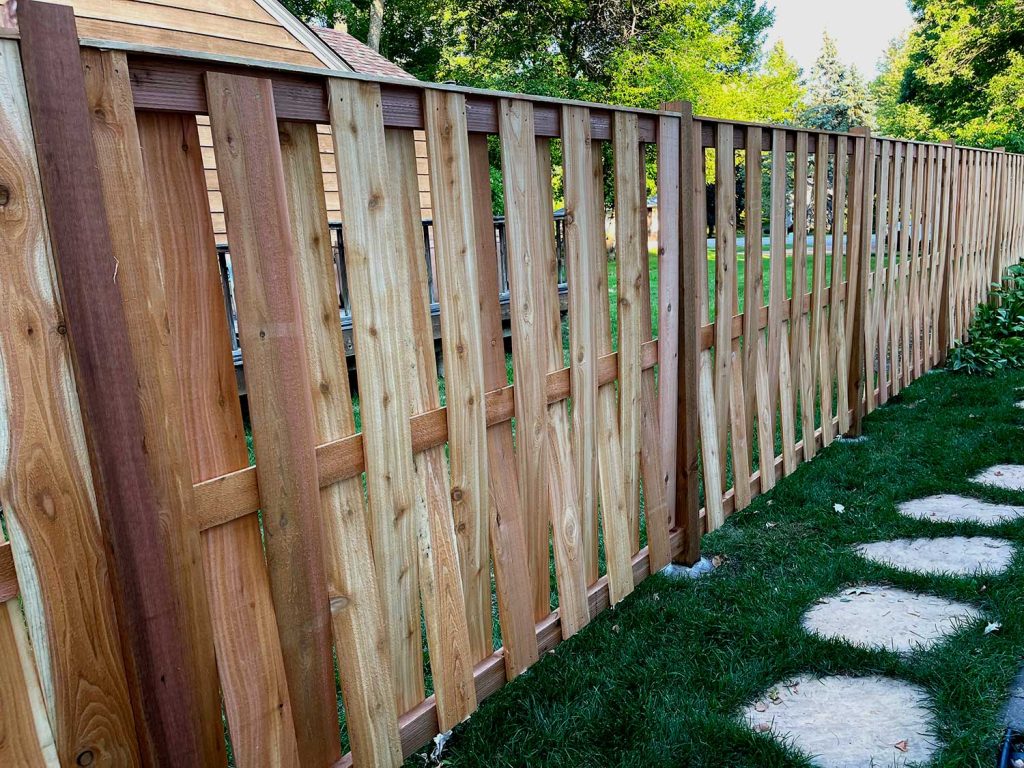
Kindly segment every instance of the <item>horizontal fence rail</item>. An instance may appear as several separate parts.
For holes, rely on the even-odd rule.
[[[671,561],[693,564],[708,532],[840,436],[859,433],[863,418],[944,359],[1005,269],[1024,257],[1024,159],[1003,152],[709,119],[680,102],[648,111],[79,42],[70,8],[27,1],[19,12],[20,34],[0,35],[0,237],[5,244],[0,289],[0,499],[7,542],[0,544],[0,763],[15,765],[202,765],[391,766],[473,714],[479,703]],[[208,119],[227,228],[227,247],[216,246],[196,116]],[[317,126],[333,137],[342,222],[328,223]],[[414,130],[425,133],[433,220],[421,221]],[[649,188],[657,189],[657,249],[650,246]]]

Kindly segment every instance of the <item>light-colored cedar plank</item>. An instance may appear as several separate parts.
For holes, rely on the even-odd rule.
[[[160,527],[172,577],[176,608],[180,616],[186,669],[200,727],[202,760],[211,766],[226,763],[214,644],[202,562],[200,531],[191,524],[192,480],[184,435],[184,423],[170,348],[170,335],[150,199],[145,176],[125,53],[82,50],[82,60],[104,202],[129,341],[138,370],[137,387],[147,458],[162,515]]]
[[[847,138],[839,135],[836,148],[833,194],[834,198],[833,207],[834,212],[831,290],[834,294],[837,288],[844,285],[843,276],[847,247],[847,239],[845,235],[848,231],[847,191],[848,161]],[[833,296],[830,305],[830,342],[829,355],[834,367],[834,377],[836,389],[836,408],[838,416],[838,434],[842,435],[849,429],[847,383],[844,304]]]
[[[432,446],[418,454],[414,443],[417,550],[419,560],[418,577],[432,670],[441,704],[441,715],[446,728],[464,719],[476,706],[468,687],[465,670],[472,668],[470,639],[454,523],[451,488],[443,445]],[[410,396],[410,414],[439,409],[440,405],[433,327],[430,316],[426,262],[423,256],[416,179],[409,172],[415,161],[414,134],[405,130],[387,128],[384,132],[390,185],[388,200],[390,225],[396,252],[405,258],[398,285],[407,285],[411,314],[401,318],[398,329],[412,327],[411,335],[403,335],[408,345]]]
[[[755,350],[755,396],[757,408],[757,422],[759,457],[759,489],[762,494],[774,487],[776,478],[774,450],[774,436],[772,430],[772,417],[767,364],[764,340],[759,334]]]
[[[798,463],[796,445],[795,402],[789,346],[783,339],[780,349],[780,415],[783,455],[783,470],[785,475],[789,475],[796,470]]]
[[[790,346],[792,363],[795,368],[795,387],[800,399],[800,412],[803,442],[803,460],[810,461],[815,454],[814,430],[815,412],[814,379],[811,358],[809,323],[809,314],[802,311],[802,302],[791,300],[790,326],[791,330]],[[807,240],[809,153],[808,133],[801,131],[796,136],[794,163],[794,240],[792,270],[792,297],[803,297],[807,292]]]
[[[679,118],[663,116],[658,119],[657,154],[658,222],[658,335],[659,358],[657,389],[659,404],[658,419],[661,443],[661,463],[665,480],[664,492],[669,518],[674,525],[677,488],[677,439],[675,427],[677,416],[679,385],[681,240],[681,122]]]
[[[919,295],[921,268],[923,261],[926,179],[928,171],[928,147],[921,144],[918,148],[917,172],[915,174],[914,199],[911,229],[911,248],[910,275],[907,288],[908,292],[907,303],[909,343],[904,356],[906,381],[909,383],[917,378],[916,360],[920,347],[921,329]]]
[[[526,535],[524,527],[524,512],[521,505],[510,421],[487,425],[487,435],[489,498],[490,502],[489,525],[496,594],[503,645],[503,659],[506,679],[513,679],[538,660],[538,655],[526,555]],[[477,273],[479,288],[485,387],[489,390],[501,389],[507,386],[506,361],[501,314],[498,296],[498,257],[493,222],[488,141],[486,136],[477,134],[469,137],[469,145],[476,248],[479,259]]]
[[[744,264],[744,301],[742,334],[743,338],[743,371],[744,405],[748,446],[752,452],[755,420],[758,412],[756,388],[758,345],[764,345],[759,322],[760,311],[763,305],[762,206],[762,191],[763,179],[762,150],[763,134],[760,128],[749,127],[746,132],[745,155],[745,226],[744,230],[746,249]],[[752,453],[748,460],[748,467],[752,460]]]
[[[667,496],[668,478],[664,470],[662,450],[663,443],[660,424],[658,385],[653,369],[643,369],[643,346],[653,340],[651,283],[648,254],[645,246],[640,267],[640,356],[634,363],[640,371],[641,381],[641,475],[650,565],[654,572],[667,566],[671,559],[670,532],[673,516]],[[641,191],[646,194],[645,154],[642,145],[637,152],[641,176]],[[641,243],[648,243],[646,207],[641,212]],[[671,215],[671,209],[662,208],[658,216]],[[678,169],[678,157],[672,161],[672,168]]]
[[[771,183],[769,294],[767,340],[767,354],[769,389],[769,411],[772,415],[772,436],[775,432],[780,394],[780,350],[782,344],[787,343],[785,326],[786,272],[787,155],[785,130],[774,129],[772,135]]]
[[[264,541],[288,684],[293,706],[300,759],[308,764],[326,764],[340,758],[329,607],[321,535],[321,510],[315,463],[315,429],[297,287],[291,230],[271,84],[269,80],[207,73],[207,96],[228,226],[240,339],[247,364],[247,388],[262,505]]]
[[[260,501],[254,466],[228,471],[193,486],[193,500],[197,525],[204,531],[259,510]],[[360,474],[366,469],[362,433],[318,446],[316,452],[320,488]],[[414,454],[445,444],[448,437],[445,408],[435,408],[414,416],[409,420]],[[486,393],[488,427],[510,422],[514,415],[514,387],[509,386]],[[569,368],[548,374],[546,385],[546,396],[549,404],[567,399],[570,395]],[[615,382],[617,372],[617,354],[601,355],[598,361],[598,382],[600,389]],[[643,347],[642,363],[644,370],[653,368],[657,361],[657,342],[648,342]]]
[[[563,633],[573,634],[590,621],[579,506],[572,453],[568,404],[562,401],[548,405],[548,458],[551,464],[548,483],[550,502],[552,539],[559,599],[559,612]],[[534,231],[540,234],[538,241],[541,268],[534,276],[539,278],[534,287],[548,336],[546,346],[548,371],[561,370],[564,365],[562,342],[557,255],[554,231],[550,218],[554,207],[550,139],[539,136],[536,140],[537,182]]]
[[[748,434],[746,430],[746,419],[743,384],[742,358],[737,345],[730,350],[731,372],[730,380],[731,416],[731,430],[735,484],[735,509],[740,510],[749,505],[751,500],[749,479],[750,475]]]
[[[642,272],[647,266],[646,242],[642,232],[645,213],[645,186],[641,177],[641,155],[637,149],[638,129],[636,116],[617,112],[614,121],[615,240],[618,296],[619,418],[628,528],[632,552],[639,549],[640,460],[641,448],[641,371],[638,365],[642,341],[641,301],[649,304],[650,296],[642,294]]]
[[[717,127],[715,146],[716,215],[715,234],[716,251],[715,260],[715,326],[714,381],[715,415],[719,455],[723,465],[720,475],[722,482],[726,481],[724,464],[726,460],[730,421],[730,376],[732,372],[732,325],[737,291],[736,274],[737,259],[736,234],[735,158],[732,126],[721,122]]]
[[[823,444],[827,446],[832,441],[832,402],[831,369],[828,352],[829,344],[826,316],[827,310],[822,301],[827,289],[827,210],[829,194],[829,158],[826,136],[818,133],[814,164],[814,233],[813,250],[810,349],[812,360],[810,394],[813,403],[815,398],[820,397],[820,417]]]
[[[586,580],[589,585],[598,579],[598,438],[597,333],[598,319],[590,289],[594,284],[594,270],[598,263],[590,249],[595,242],[591,229],[604,224],[595,220],[596,208],[592,200],[591,170],[592,166],[589,110],[567,106],[563,112],[565,195],[566,216],[565,231],[566,269],[569,287],[570,365],[573,401],[572,418],[573,453],[576,469],[577,488],[580,504]]]
[[[11,546],[9,542],[0,542],[0,601],[5,602],[18,595],[19,590],[13,556]]]
[[[610,601],[613,605],[632,592],[634,584],[626,575],[626,567],[629,561],[630,541],[623,479],[621,444],[615,386],[614,381],[603,381],[599,363],[597,381],[597,450],[601,513]],[[603,356],[612,353],[612,343],[606,247],[604,229],[604,178],[601,145],[591,143],[589,166],[579,167],[580,158],[575,157],[573,152],[566,153],[566,184],[572,183],[571,192],[567,185],[567,204],[570,196],[579,196],[577,216],[588,216],[582,207],[589,206],[589,223],[581,234],[589,239],[584,244],[591,280],[580,287],[585,302],[590,308],[595,323],[596,351]],[[573,130],[576,137],[585,131],[578,123]],[[578,121],[584,118],[577,113],[572,116]],[[583,135],[589,135],[588,127]]]
[[[375,559],[388,625],[399,709],[405,712],[423,699],[419,619],[414,561],[418,561],[432,670],[442,726],[446,729],[465,718],[475,707],[464,600],[450,509],[439,500],[448,493],[437,474],[437,455],[420,454],[414,463],[409,413],[430,386],[437,397],[436,378],[431,381],[424,371],[410,371],[410,360],[415,361],[412,309],[402,289],[412,284],[408,259],[421,258],[418,251],[405,248],[412,222],[409,195],[389,165],[393,158],[401,170],[415,154],[411,135],[385,135],[379,85],[333,80],[329,82],[330,113],[338,163],[346,254],[360,384],[360,399]]]
[[[506,210],[506,234],[509,257],[510,303],[516,425],[516,455],[519,467],[520,496],[527,515],[527,541],[535,620],[542,620],[550,611],[549,548],[550,503],[548,497],[547,406],[543,393],[545,372],[537,361],[548,361],[546,318],[533,284],[543,277],[543,258],[533,229],[535,200],[539,186],[533,126],[533,106],[530,102],[505,100],[500,103],[500,127]]]
[[[161,48],[210,54],[234,56],[292,65],[322,67],[323,63],[309,51],[254,43],[174,30],[143,27],[128,23],[84,18],[77,21],[79,35],[83,38],[120,41]]]
[[[441,322],[448,421],[451,493],[473,660],[479,662],[493,653],[488,515],[488,470],[482,335],[479,313],[480,299],[477,272],[479,257],[476,251],[465,100],[461,95],[427,90],[424,105],[431,182],[436,266],[435,279],[441,306]]]
[[[869,299],[869,275],[872,247],[875,175],[874,142],[869,129],[863,129],[863,137],[855,139],[859,148],[857,169],[862,177],[855,185],[859,192],[859,239],[855,238],[858,248],[851,263],[849,294],[853,305],[849,376],[853,416],[851,427],[852,434],[860,435],[868,398],[866,390],[873,389],[873,380],[868,378],[868,370],[874,367],[867,359],[868,316],[870,312]]]
[[[22,613],[17,600],[12,598],[0,606],[0,647],[5,651],[0,656],[0,698],[3,702],[0,712],[0,764],[27,768],[56,768],[60,765],[37,674]]]
[[[857,387],[860,340],[859,335],[858,301],[860,262],[864,216],[865,160],[865,129],[858,129],[852,139],[853,149],[851,153],[848,183],[848,209],[847,226],[848,230],[847,255],[847,279],[848,293],[844,308],[845,314],[845,338],[847,346],[847,387],[851,410],[857,413],[860,409],[860,393]],[[851,429],[855,431],[857,427],[857,416],[851,423]]]
[[[4,509],[31,641],[47,712],[56,740],[56,754],[62,764],[72,765],[84,753],[111,764],[136,765],[135,732],[96,510],[91,474],[48,237],[36,157],[17,42],[0,39],[0,174],[9,197],[0,220],[1,259],[4,277],[0,284],[0,324],[12,331],[0,335],[0,370],[3,374],[0,432],[4,441],[0,448],[0,504]]]
[[[715,407],[713,385],[713,365],[710,352],[702,352],[700,360],[699,401],[701,436],[701,444],[703,463],[705,495],[707,514],[707,528],[710,533],[725,523],[725,517],[721,490],[722,482],[722,473],[714,411]]]
[[[346,725],[356,766],[398,766],[402,761],[391,664],[387,652],[386,628],[374,566],[361,479],[355,476],[320,490],[326,577],[338,669],[346,715]],[[355,434],[336,283],[315,127],[307,123],[280,123],[279,128],[284,175],[295,258],[300,311],[308,370],[308,384],[314,410],[317,442],[324,443]]]
[[[188,116],[148,113],[138,116],[138,126],[157,233],[178,386],[183,405],[186,441],[193,479],[200,482],[248,466],[248,458],[211,223],[206,208],[205,188],[195,120]],[[235,757],[239,766],[299,765],[291,709],[258,521],[254,514],[204,532],[204,563],[222,693]],[[193,514],[201,529],[202,505],[194,493]]]
[[[893,161],[892,199],[891,204],[892,210],[889,235],[889,249],[887,283],[886,288],[885,330],[888,341],[887,363],[888,369],[888,392],[895,396],[899,391],[898,355],[899,351],[898,337],[900,325],[897,312],[898,300],[897,288],[902,268],[901,243],[903,235],[903,213],[905,204],[903,200],[904,176],[908,171],[904,162],[904,142],[896,142]]]

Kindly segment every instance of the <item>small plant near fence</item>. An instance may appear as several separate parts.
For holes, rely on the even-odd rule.
[[[974,375],[991,375],[1002,369],[1018,369],[1024,367],[1024,263],[1019,263],[1008,268],[1005,278],[1001,284],[993,284],[989,302],[976,307],[967,342],[956,345],[951,355],[949,366],[952,370]]]

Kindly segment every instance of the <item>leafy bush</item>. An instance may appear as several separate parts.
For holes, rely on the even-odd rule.
[[[1024,368],[1024,264],[1018,264],[1009,268],[1003,284],[993,286],[989,302],[976,308],[969,334],[968,341],[955,347],[950,358],[950,369],[971,374],[993,375],[998,370],[1013,368]]]

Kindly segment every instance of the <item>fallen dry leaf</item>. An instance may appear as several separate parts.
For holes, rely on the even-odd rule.
[[[908,744],[908,740],[904,739],[894,744],[895,749],[899,750],[900,752],[907,753],[909,745]]]
[[[994,633],[999,631],[1002,626],[1000,622],[993,622],[988,624],[985,628],[984,633],[986,635]]]
[[[770,731],[771,727],[769,723],[758,723],[755,727],[755,732],[762,733]]]
[[[758,701],[754,706],[755,710],[762,713],[768,711],[768,706],[762,701]]]
[[[844,505],[839,503],[835,503],[833,506],[835,512],[840,514],[844,512],[845,512],[845,507]]]
[[[776,527],[777,523],[773,522],[767,522],[764,526],[769,529]]]

